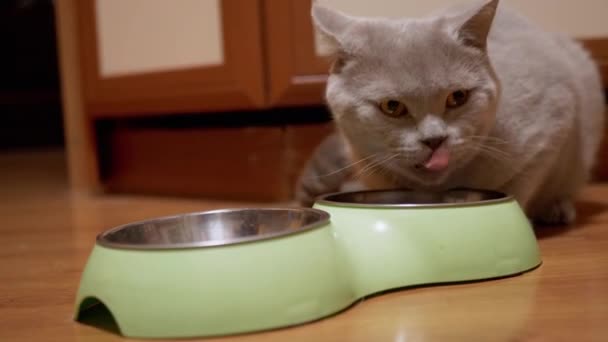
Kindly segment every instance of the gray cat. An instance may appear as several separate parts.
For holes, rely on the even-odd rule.
[[[335,57],[326,88],[326,98],[338,131],[321,144],[302,173],[297,189],[297,199],[304,205],[310,205],[316,196],[329,192],[347,189],[345,185],[354,180],[366,188],[390,188],[399,187],[436,191],[457,187],[467,187],[499,190],[513,195],[532,219],[543,223],[566,224],[575,220],[574,200],[578,191],[589,179],[604,128],[604,95],[597,67],[578,43],[568,37],[546,32],[518,14],[498,6],[499,0],[483,4],[454,6],[422,19],[393,19],[352,17],[315,4],[311,12],[316,28],[333,49]]]

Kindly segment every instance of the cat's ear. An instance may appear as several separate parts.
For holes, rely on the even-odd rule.
[[[312,6],[311,13],[314,25],[324,44],[331,54],[337,54],[344,51],[343,38],[344,34],[350,25],[353,23],[354,19],[335,10],[320,5],[315,0]]]
[[[498,5],[499,0],[491,0],[479,8],[474,10],[471,14],[467,14],[468,18],[464,22],[459,28],[457,32],[459,40],[465,44],[465,45],[485,50],[488,36],[493,22]]]

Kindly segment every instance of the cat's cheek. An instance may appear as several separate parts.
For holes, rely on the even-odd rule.
[[[462,128],[452,123],[450,123],[447,128],[446,130],[448,135],[451,139],[456,139],[461,137],[463,132],[462,133]]]
[[[352,92],[348,91],[344,80],[340,77],[333,75],[329,77],[326,88],[326,100],[332,114],[335,117],[346,115],[353,109],[353,104],[357,102],[357,99],[353,97]]]
[[[455,128],[458,130],[453,132],[454,135],[465,139],[469,136],[473,135],[480,136],[487,135],[493,126],[495,119],[495,115],[489,108],[483,108],[483,110],[479,110],[473,106],[470,106],[467,111],[464,112],[454,120],[452,121],[450,126]]]
[[[448,140],[452,146],[457,146],[464,143],[465,141],[465,136],[473,133],[473,129],[466,129],[462,126],[452,123],[447,127]],[[466,132],[469,131],[471,132]]]
[[[368,125],[380,125],[382,124],[381,120],[382,118],[380,113],[377,112],[379,111],[374,108],[375,109],[365,108],[360,108],[362,107],[358,108],[357,119],[360,123]]]
[[[495,116],[497,104],[497,96],[498,96],[496,88],[488,85],[488,87],[477,90],[470,100],[469,107],[471,112],[476,113],[479,119],[485,121],[493,121]]]

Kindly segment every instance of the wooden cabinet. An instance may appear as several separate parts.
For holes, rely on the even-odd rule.
[[[324,109],[324,92],[329,62],[316,40],[310,17],[311,0],[62,0],[57,3],[57,9],[66,129],[72,184],[86,191],[97,189],[111,191],[198,195],[250,199],[286,199],[290,197],[297,172],[314,147],[332,128]],[[608,81],[608,24],[597,13],[608,4],[596,1],[586,6],[562,1],[553,7],[553,0],[538,0],[543,4],[521,0],[507,2],[547,27],[581,38],[603,69],[604,76]],[[423,15],[451,1],[435,0],[422,3],[397,0],[323,0],[327,5],[355,15],[385,16],[394,17]],[[212,126],[199,122],[185,131],[161,125],[150,127],[132,118],[181,117],[186,115],[203,117],[220,116],[238,125]],[[316,119],[301,120],[285,107],[300,108]],[[263,175],[258,172],[263,165],[274,165]],[[573,19],[571,15],[575,8],[579,14]],[[258,175],[254,179],[239,175]],[[224,176],[222,186],[217,182]]]
[[[179,2],[163,0],[82,0],[77,2],[79,34],[87,111],[94,117],[160,114],[171,112],[200,111],[212,111],[262,108],[265,104],[262,51],[262,30],[260,0],[184,0]],[[166,50],[178,50],[178,52],[167,53]]]

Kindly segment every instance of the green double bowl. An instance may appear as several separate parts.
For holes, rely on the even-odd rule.
[[[273,329],[309,322],[340,312],[362,298],[383,291],[413,286],[489,279],[519,274],[537,267],[541,262],[536,239],[529,221],[516,201],[511,197],[495,192],[475,190],[455,190],[442,193],[426,193],[389,190],[332,194],[319,199],[313,208],[235,209],[211,211],[154,219],[114,228],[100,235],[84,270],[76,300],[75,318],[92,305],[102,303],[110,311],[123,335],[141,338],[180,338],[225,335]]]

